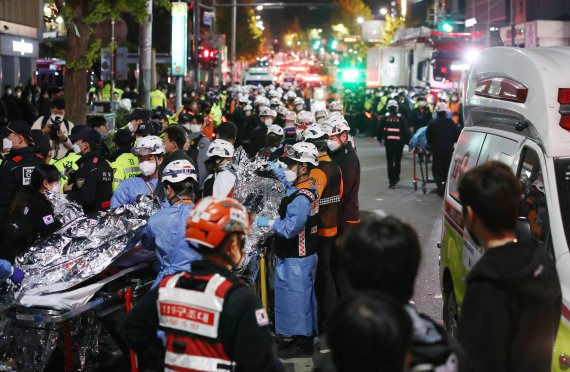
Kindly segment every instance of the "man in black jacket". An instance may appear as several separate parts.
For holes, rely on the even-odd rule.
[[[64,186],[64,190],[70,199],[75,201],[81,205],[85,213],[94,213],[100,211],[109,209],[112,195],[112,189],[113,171],[111,166],[103,156],[99,146],[102,146],[100,133],[86,126],[78,134],[70,139],[78,144],[82,157],[76,161],[78,169],[70,175],[68,183]]]
[[[448,106],[443,102],[439,102],[435,109],[437,117],[428,124],[426,131],[426,138],[432,152],[433,156],[432,172],[437,186],[438,195],[443,196],[445,189],[445,185],[454,149],[454,145],[457,141],[459,134],[459,128],[451,119],[447,118]]]
[[[515,230],[521,194],[521,185],[509,167],[497,161],[492,161],[479,166],[465,173],[459,181],[458,189],[466,228],[473,240],[481,246],[485,252],[466,277],[467,289],[462,306],[462,311],[458,329],[458,338],[472,361],[475,371],[551,371],[553,349],[561,314],[561,290],[555,264],[546,251],[533,241],[516,241]]]
[[[398,103],[394,100],[390,100],[387,104],[388,112],[381,118],[377,136],[378,141],[383,141],[386,149],[386,155],[389,183],[389,187],[393,189],[400,180],[400,165],[404,146],[410,141],[410,133],[406,118],[398,110]]]
[[[120,330],[127,344],[137,353],[141,366],[153,367],[157,370],[230,370],[258,372],[283,371],[283,366],[272,354],[272,344],[269,332],[269,318],[258,297],[230,272],[241,261],[245,235],[249,229],[248,211],[234,199],[206,197],[199,201],[189,216],[186,231],[186,240],[203,255],[203,260],[192,263],[192,272],[183,272],[166,277],[161,282],[160,286],[149,291],[127,316]],[[159,329],[163,341],[156,336]]]
[[[28,123],[18,120],[12,120],[5,129],[4,136],[11,142],[12,146],[10,152],[5,157],[4,161],[0,167],[0,239],[3,233],[5,220],[10,206],[17,190],[30,184],[31,176],[33,170],[36,165],[46,162],[42,155],[34,153],[34,147],[30,145],[31,141],[30,126]]]

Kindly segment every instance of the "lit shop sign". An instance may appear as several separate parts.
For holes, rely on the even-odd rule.
[[[20,54],[21,55],[29,54],[33,54],[34,50],[34,46],[33,43],[31,43],[27,42],[23,39],[19,40],[13,40],[12,43],[12,51]]]
[[[172,76],[185,76],[187,67],[187,21],[188,5],[184,2],[174,2],[172,5],[171,15],[172,13],[172,33],[171,56],[171,66]]]

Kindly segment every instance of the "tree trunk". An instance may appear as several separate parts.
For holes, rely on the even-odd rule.
[[[87,80],[88,72],[86,68],[71,68],[67,67],[65,73],[65,89],[66,111],[66,118],[76,124],[85,124],[86,118],[86,108]],[[84,57],[88,50],[89,36],[89,30],[87,25],[83,22],[87,8],[87,0],[68,0],[66,6],[71,7],[74,15],[73,19],[73,23],[70,23],[67,31],[67,48],[66,59],[67,65],[79,62]],[[76,33],[76,29],[79,36],[79,38]]]

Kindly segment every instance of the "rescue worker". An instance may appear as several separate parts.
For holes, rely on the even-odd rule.
[[[0,280],[6,279],[10,279],[13,284],[20,284],[23,280],[26,274],[22,270],[14,266],[8,261],[0,259]]]
[[[143,194],[154,193],[158,183],[158,173],[159,167],[163,160],[164,148],[162,141],[158,136],[148,136],[137,142],[137,146],[133,148],[132,153],[137,159],[137,167],[140,171],[140,175],[129,178],[121,182],[113,194],[111,201],[111,208],[115,208],[122,205],[135,203],[138,196]]]
[[[413,128],[413,132],[416,133],[418,129],[427,126],[432,119],[432,114],[430,109],[427,104],[427,100],[423,97],[418,98],[418,107],[414,108],[411,112],[411,118]]]
[[[275,120],[274,119],[274,124],[281,126],[279,127],[284,127],[285,116],[287,115],[288,111],[286,107],[281,105],[279,106],[278,106],[276,110],[277,116]]]
[[[215,139],[210,145],[207,151],[208,161],[207,161],[210,171],[203,184],[202,197],[210,196],[221,197],[233,197],[235,183],[237,178],[236,171],[232,165],[232,161],[234,154],[234,146],[228,141],[221,139]]]
[[[296,97],[293,102],[294,106],[294,111],[297,115],[304,110],[305,106],[305,101],[300,97]]]
[[[157,286],[164,277],[182,271],[190,271],[192,263],[201,257],[193,248],[186,243],[185,239],[186,221],[192,208],[196,193],[197,177],[194,166],[187,160],[175,160],[166,166],[162,175],[162,181],[166,196],[170,205],[151,216],[143,233],[142,244],[146,249],[155,250],[160,268],[158,275],[153,284],[153,288]]]
[[[460,100],[457,92],[453,92],[450,98],[449,105],[449,112],[451,113],[451,117],[454,123],[461,129],[463,128],[463,121],[462,104]]]
[[[292,146],[287,146],[281,161],[287,165],[287,169],[278,168],[274,162],[268,162],[286,188],[286,196],[282,199],[279,209],[279,219],[271,220],[266,216],[258,216],[256,222],[259,227],[270,227],[277,237],[274,245],[277,258],[275,270],[275,333],[291,339],[280,344],[278,355],[284,358],[306,355],[313,353],[313,338],[317,331],[317,309],[314,289],[317,261],[318,203],[315,187],[310,179],[310,171],[318,165],[318,150],[314,145],[306,142],[300,142]]]
[[[58,170],[60,174],[61,180],[60,182],[61,186],[61,191],[63,191],[63,186],[67,183],[68,179],[68,175],[78,169],[78,167],[76,163],[81,157],[79,146],[72,140],[72,149],[62,158],[54,162],[53,164]],[[73,127],[70,134],[70,140],[80,132],[84,127],[79,125]],[[130,132],[129,135],[130,138]]]
[[[114,139],[118,149],[113,155],[115,159],[110,163],[113,170],[113,191],[116,191],[119,185],[124,181],[140,174],[140,169],[138,168],[139,162],[138,158],[131,152],[132,138],[129,132],[125,129],[121,129],[115,134]]]
[[[521,184],[510,167],[501,162],[491,161],[478,166],[463,174],[457,187],[465,229],[484,253],[467,274],[465,281],[467,285],[458,326],[458,339],[471,359],[475,371],[552,371],[553,349],[558,332],[561,315],[565,308],[562,302],[562,293],[555,262],[545,248],[534,239],[517,240],[516,229],[522,193]]]
[[[261,159],[268,161],[275,161],[279,159],[283,154],[284,146],[282,143],[284,139],[284,132],[283,128],[278,125],[274,124],[269,127],[267,131],[266,142],[266,146],[260,150],[256,156],[256,158]]]
[[[284,371],[283,365],[272,354],[272,342],[269,330],[269,318],[258,297],[245,286],[231,271],[241,262],[245,236],[249,231],[249,220],[247,210],[235,200],[208,197],[199,201],[188,218],[186,228],[186,239],[203,255],[203,259],[192,264],[192,272],[181,272],[163,279],[159,288],[152,289],[142,298],[128,315],[121,327],[121,332],[126,342],[137,354],[140,365],[150,365],[155,370],[190,370],[199,371],[234,370],[246,372],[270,372]],[[186,317],[183,322],[173,315],[185,310],[196,309],[200,317]],[[158,328],[165,332],[164,344],[156,336]],[[209,321],[203,322],[205,315]]]
[[[9,211],[9,208],[16,193],[21,188],[30,184],[32,172],[35,166],[44,163],[45,160],[43,156],[34,152],[34,147],[30,145],[31,141],[30,127],[28,123],[18,120],[12,120],[4,129],[5,139],[6,145],[10,145],[10,151],[4,156],[4,160],[0,166],[0,241],[3,234],[5,221]]]
[[[315,182],[315,186],[317,191],[319,207],[317,250],[318,260],[315,285],[315,289],[318,306],[318,315],[319,333],[323,334],[327,330],[329,321],[336,306],[337,298],[337,293],[332,272],[331,260],[333,247],[338,231],[338,224],[340,212],[339,208],[343,192],[342,174],[338,165],[332,161],[327,151],[327,144],[328,136],[320,126],[313,126],[304,131],[302,135],[302,140],[314,144],[318,150],[319,160],[318,166],[310,171],[310,176]]]
[[[68,137],[74,125],[74,124],[65,118],[65,101],[60,98],[55,100],[51,104],[51,115],[39,117],[32,126],[31,129],[40,129],[47,136],[49,136],[50,140],[51,148],[55,150],[54,159],[58,160],[65,156],[68,151],[71,150],[72,144]]]
[[[156,89],[150,92],[150,102],[151,110],[156,108],[158,107],[162,107],[166,108],[168,106],[167,101],[167,97],[166,95],[168,91],[168,86],[164,83],[159,83]]]
[[[335,102],[333,102],[329,105],[328,110],[331,113],[339,112],[338,113],[342,114],[344,109],[343,105],[341,103]]]
[[[398,111],[398,103],[394,100],[390,100],[387,105],[388,109],[388,113],[381,119],[377,136],[378,142],[384,142],[386,150],[387,165],[388,171],[389,186],[392,190],[400,180],[400,164],[404,145],[408,143],[410,138],[410,134],[406,119]]]
[[[277,115],[275,111],[271,109],[267,108],[260,111],[259,118],[262,124],[258,125],[253,131],[251,135],[251,140],[249,149],[248,154],[251,157],[255,157],[260,150],[265,147],[266,143],[267,130],[273,123]]]
[[[437,192],[439,196],[443,196],[445,191],[445,185],[451,161],[453,156],[454,146],[458,139],[459,135],[459,129],[455,123],[447,117],[448,107],[443,101],[436,105],[436,112],[437,118],[431,121],[427,127],[426,132],[426,136],[427,142],[431,150],[433,157],[432,171],[437,188]]]
[[[324,121],[327,115],[326,111],[324,110],[319,110],[321,111],[316,111],[314,115],[316,124],[321,125]]]
[[[204,125],[204,117],[201,115],[196,115],[192,117],[189,127],[191,131],[188,133],[189,147],[187,151],[187,154],[195,167],[196,167],[198,175],[198,183],[200,189],[204,181],[208,174],[206,163],[208,159],[207,152],[211,142],[203,133]]]
[[[349,134],[350,128],[345,120],[340,116],[333,116],[325,122],[332,128],[328,138],[327,145],[331,158],[339,167],[341,171],[343,188],[343,196],[341,200],[340,208],[341,214],[339,227],[341,231],[348,229],[352,225],[359,223],[360,219],[359,214],[359,204],[358,195],[360,183],[360,164],[358,156],[354,148],[349,140]],[[337,287],[339,286],[337,281]]]
[[[296,135],[298,140],[302,139],[301,138],[302,133],[309,127],[316,124],[314,115],[309,111],[302,111],[297,114],[296,129]]]
[[[69,199],[75,201],[83,207],[84,212],[88,214],[109,209],[112,195],[112,185],[113,171],[109,163],[102,157],[100,148],[101,144],[101,138],[99,133],[95,130],[85,126],[72,140],[78,144],[82,156],[76,163],[78,166],[78,170],[69,175],[69,181],[64,187],[64,192],[68,195]]]

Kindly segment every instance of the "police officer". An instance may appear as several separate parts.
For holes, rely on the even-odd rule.
[[[388,113],[381,119],[377,136],[378,141],[383,141],[386,149],[386,155],[388,166],[389,188],[394,189],[396,184],[400,181],[400,164],[404,145],[408,143],[410,138],[410,134],[406,119],[398,111],[398,102],[391,100],[387,103]]]
[[[286,196],[282,199],[279,209],[279,219],[271,220],[265,216],[258,216],[256,222],[259,227],[270,227],[277,237],[275,243],[275,252],[278,258],[275,269],[275,333],[292,339],[280,345],[279,357],[286,358],[311,354],[313,350],[313,337],[317,330],[317,309],[314,288],[317,260],[318,202],[315,188],[310,179],[310,170],[318,165],[318,151],[314,144],[304,142],[300,142],[292,146],[287,146],[282,161],[288,165],[286,169],[279,168],[271,161],[270,164],[286,188]]]
[[[201,115],[196,115],[191,118],[188,135],[189,143],[189,147],[187,151],[187,154],[197,170],[198,176],[198,182],[200,189],[208,173],[206,165],[207,158],[207,151],[211,142],[203,133],[204,123],[204,117]]]
[[[260,372],[283,371],[283,366],[272,354],[272,343],[269,331],[269,318],[258,297],[247,288],[231,271],[241,262],[245,236],[249,230],[249,220],[247,210],[234,199],[207,197],[198,202],[187,221],[185,238],[203,254],[203,259],[192,264],[192,272],[181,272],[163,279],[159,288],[151,289],[127,316],[121,328],[121,333],[129,346],[137,353],[139,362],[143,365],[148,361],[156,369],[213,371],[218,370],[237,370],[247,372]],[[197,317],[178,318],[174,315],[186,310],[195,310]],[[164,345],[156,336],[158,328],[166,332]]]
[[[261,124],[256,127],[253,131],[251,135],[251,141],[248,153],[250,157],[254,157],[261,149],[265,147],[266,143],[267,130],[273,123],[277,115],[275,111],[269,108],[265,108],[260,111],[259,117]]]
[[[339,166],[333,162],[327,151],[327,144],[328,136],[320,126],[313,126],[304,131],[302,135],[302,140],[313,144],[317,147],[319,156],[319,163],[317,167],[311,170],[310,176],[314,180],[319,200],[318,241],[318,246],[317,250],[318,258],[315,287],[318,309],[319,333],[326,332],[328,322],[336,306],[337,294],[331,267],[331,259],[333,246],[337,235],[340,210],[340,203],[343,191],[342,175]]]
[[[125,180],[139,175],[140,171],[138,167],[139,163],[138,158],[131,152],[131,148],[133,140],[129,131],[125,129],[120,129],[115,135],[114,140],[118,150],[113,154],[114,160],[110,163],[113,170],[113,191],[117,190],[118,186]]]
[[[112,185],[113,171],[110,165],[102,156],[100,148],[102,144],[100,134],[95,130],[85,126],[72,140],[78,144],[82,156],[76,163],[78,166],[78,170],[70,175],[68,183],[64,186],[64,190],[70,199],[77,202],[82,206],[85,213],[93,213],[111,208],[110,207],[110,200],[112,196]]]
[[[164,148],[162,141],[158,136],[149,136],[138,141],[137,146],[131,151],[137,158],[137,166],[141,173],[139,176],[129,178],[121,182],[113,194],[111,201],[111,208],[115,208],[122,205],[135,203],[138,196],[142,194],[154,193],[158,183],[158,173],[159,167],[163,160]]]
[[[210,196],[221,197],[233,197],[235,183],[237,178],[236,171],[231,164],[234,153],[234,146],[228,141],[221,139],[215,139],[210,145],[207,152],[208,160],[210,171],[204,182],[203,187],[202,197]]]
[[[167,99],[166,94],[168,91],[168,86],[164,83],[159,83],[157,89],[153,90],[150,94],[150,101],[151,109],[154,109],[158,107],[167,107]]]
[[[72,149],[62,158],[54,162],[54,166],[58,169],[61,177],[61,189],[63,192],[63,187],[68,181],[68,174],[69,174],[78,169],[78,167],[76,163],[81,157],[79,146],[74,142],[72,140]],[[71,129],[70,139],[77,135],[81,130],[85,128],[84,126],[78,125]]]
[[[153,284],[155,288],[164,277],[182,271],[189,271],[192,262],[200,258],[199,254],[185,243],[185,237],[186,221],[193,206],[196,191],[197,177],[194,166],[187,160],[175,160],[166,166],[162,175],[162,183],[170,206],[160,210],[150,218],[143,234],[142,240],[143,246],[147,249],[156,251],[156,255],[160,265],[160,271]]]
[[[10,206],[17,190],[30,184],[31,177],[33,170],[36,165],[44,163],[45,160],[42,155],[34,153],[34,147],[30,145],[31,141],[30,128],[29,124],[23,121],[17,120],[12,120],[5,128],[5,142],[11,144],[11,150],[4,156],[4,160],[0,166],[0,239],[4,230],[4,225],[8,212]]]

